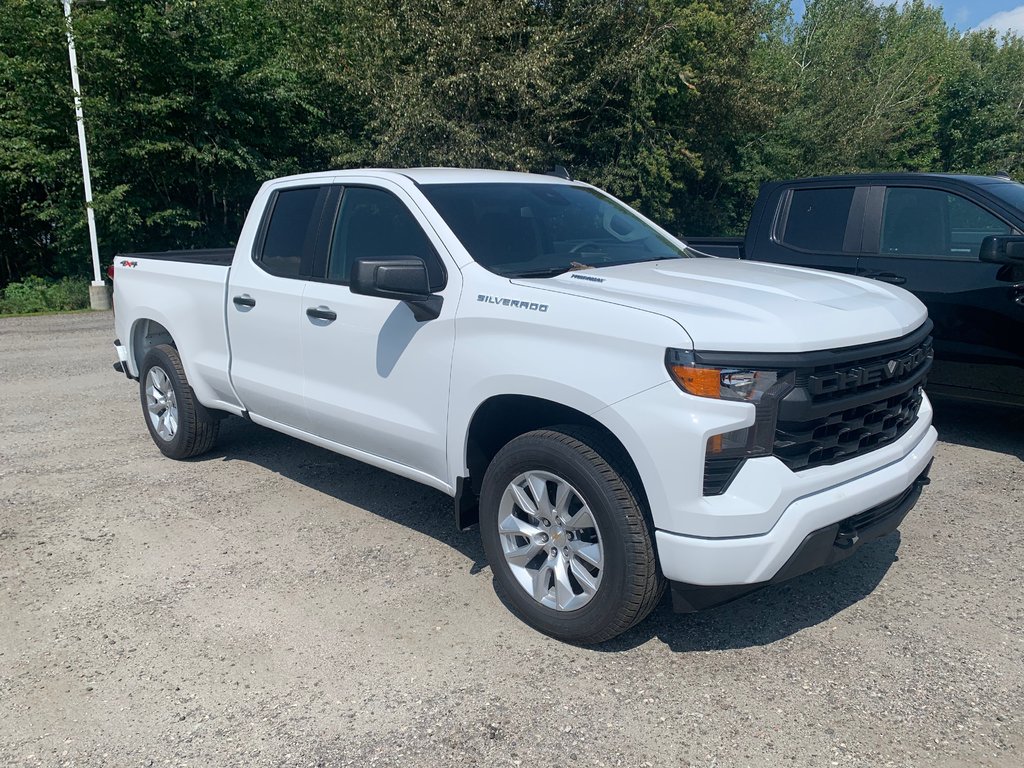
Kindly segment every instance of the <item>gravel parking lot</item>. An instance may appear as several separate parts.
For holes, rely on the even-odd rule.
[[[453,530],[449,500],[442,494],[242,421],[229,418],[215,453],[189,463],[165,460],[153,445],[142,422],[136,386],[113,372],[112,317],[101,313],[0,319],[0,765],[489,766],[1019,766],[1024,764],[1024,463],[1024,413],[938,402],[939,445],[931,486],[898,533],[866,547],[853,559],[702,615],[674,616],[667,599],[645,623],[601,648],[576,648],[548,639],[517,621],[494,594],[477,535]]]

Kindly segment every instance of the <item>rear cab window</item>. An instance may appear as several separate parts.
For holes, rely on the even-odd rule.
[[[308,274],[318,231],[326,188],[317,186],[278,190],[272,195],[253,258],[262,269],[276,276],[298,278]]]
[[[840,253],[844,251],[844,245],[856,187],[794,188],[783,201],[784,211],[778,226],[775,239],[786,246],[803,251]]]

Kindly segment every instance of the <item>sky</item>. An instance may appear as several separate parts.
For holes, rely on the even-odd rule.
[[[942,7],[946,21],[963,31],[991,26],[1001,32],[1013,30],[1024,37],[1024,0],[945,0],[935,0],[929,4]],[[794,12],[798,17],[803,13],[804,0],[793,0],[792,4]],[[879,5],[889,4],[884,0],[874,0]]]

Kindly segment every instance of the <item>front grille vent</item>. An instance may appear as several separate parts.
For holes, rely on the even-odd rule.
[[[744,457],[729,458],[707,457],[705,463],[705,468],[703,484],[703,496],[719,495],[724,492],[742,465]]]
[[[825,416],[805,421],[778,421],[773,453],[794,471],[834,463],[860,455],[897,439],[907,431],[916,419],[922,400],[923,387],[918,383],[912,390],[875,402],[835,411]]]

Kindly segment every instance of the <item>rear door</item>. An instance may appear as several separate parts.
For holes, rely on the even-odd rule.
[[[300,186],[282,187],[272,192],[251,255],[237,254],[229,276],[226,308],[231,358],[231,380],[237,394],[251,415],[303,430],[308,430],[309,422],[303,401],[302,362],[299,340],[301,321],[305,319],[302,309],[302,296],[311,270],[320,221],[329,186],[307,184]]]
[[[855,273],[862,246],[862,226],[868,187],[838,182],[783,188],[775,193],[776,201],[769,201],[766,216],[773,217],[758,226],[757,240],[748,244],[747,259],[821,269],[850,274]]]
[[[300,326],[306,404],[312,424],[311,432],[330,441],[418,470],[436,478],[447,479],[446,436],[451,365],[455,335],[455,316],[461,283],[458,269],[451,260],[447,269],[442,256],[447,251],[415,203],[401,187],[386,180],[368,178],[364,181],[346,177],[345,186],[334,188],[329,245],[318,257],[315,277],[304,288]],[[419,257],[426,263],[432,290],[444,297],[440,317],[418,323],[408,305],[396,300],[353,294],[348,286],[352,266],[357,258],[393,259]]]
[[[938,358],[963,362],[1024,364],[1024,308],[1016,299],[1013,268],[979,261],[980,246],[985,236],[1011,234],[1015,229],[997,213],[953,191],[940,188],[893,185],[873,188],[868,206],[872,213],[866,236],[871,252],[860,257],[860,275],[898,285],[914,293],[926,305],[935,324],[935,347]]]

